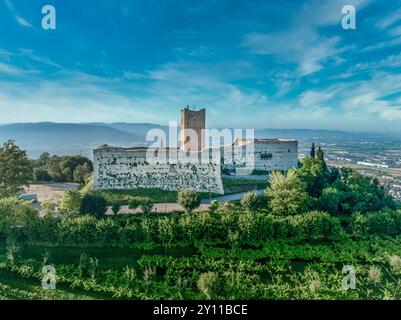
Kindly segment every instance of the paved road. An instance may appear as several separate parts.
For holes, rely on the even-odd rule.
[[[201,204],[210,204],[212,200],[217,200],[218,202],[233,201],[242,199],[242,198],[246,192],[240,192],[242,193],[238,193],[227,195],[221,196],[210,199],[205,199],[201,201]],[[264,191],[264,189],[261,189],[257,190],[258,195],[263,195]]]
[[[202,200],[199,208],[195,210],[199,212],[207,210],[210,206],[211,200],[216,200],[220,202],[240,200],[246,192],[242,192],[240,193],[226,195],[210,199],[206,199]],[[176,203],[158,203],[153,206],[152,212],[156,213],[158,212],[167,213],[177,211],[185,211],[183,207]],[[135,210],[131,210],[128,206],[122,206],[118,214],[137,214],[141,212],[139,208]],[[110,206],[105,214],[109,215],[114,215]],[[263,195],[265,189],[257,190],[258,195]]]

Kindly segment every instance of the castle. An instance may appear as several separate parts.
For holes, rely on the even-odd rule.
[[[267,173],[276,170],[286,171],[298,165],[298,144],[297,140],[272,139],[236,138],[231,143],[221,146],[221,138],[217,139],[219,144],[210,146],[210,140],[211,136],[206,128],[206,109],[192,110],[187,107],[181,110],[180,146],[167,147],[159,146],[124,148],[104,145],[94,150],[94,189],[124,189],[147,188],[159,188],[165,190],[179,190],[192,188],[200,192],[224,193],[222,178],[222,172],[233,176],[248,175],[256,173]]]

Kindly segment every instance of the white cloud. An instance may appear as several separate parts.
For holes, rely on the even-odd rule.
[[[401,20],[401,8],[398,9],[393,11],[392,12],[391,14],[384,17],[381,17],[377,20],[376,25],[377,29],[382,30],[387,29],[387,28],[392,26]]]
[[[18,24],[19,24],[24,27],[33,28],[33,26],[24,18],[20,15],[15,7],[14,3],[10,0],[4,0],[4,2],[8,9],[13,13]]]
[[[401,105],[398,101],[394,101],[387,96],[401,92],[401,75],[395,74],[392,75],[380,72],[376,72],[371,79],[349,83],[340,83],[320,91],[306,91],[300,97],[300,103],[303,107],[312,108],[320,108],[323,106],[328,107],[332,106],[336,113],[343,115],[344,122],[348,119],[354,119],[355,126],[361,126],[369,120],[376,119],[376,128],[380,123],[385,126],[401,122]],[[322,114],[322,118],[330,118],[331,116]]]
[[[25,19],[20,16],[17,15],[16,17],[16,21],[22,26],[32,28],[34,27]]]
[[[293,21],[289,21],[287,29],[271,33],[250,33],[245,36],[243,45],[256,54],[276,56],[278,62],[295,63],[298,67],[297,72],[298,76],[305,76],[320,71],[329,60],[335,63],[344,61],[339,55],[343,52],[352,48],[350,47],[341,46],[341,38],[338,36],[327,37],[320,34],[319,28],[328,26],[339,25],[340,27],[342,17],[341,10],[343,5],[348,4],[352,4],[360,9],[370,3],[370,1],[355,0],[339,1],[319,1],[315,0],[305,4],[296,10],[299,11]]]
[[[3,63],[0,62],[0,73],[12,75],[20,75],[24,72],[21,69],[17,68],[12,65]]]

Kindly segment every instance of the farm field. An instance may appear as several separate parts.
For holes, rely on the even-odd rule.
[[[34,246],[24,248],[18,264],[7,268],[4,255],[0,255],[0,296],[4,299],[201,299],[209,298],[220,299],[367,299],[400,298],[399,285],[401,281],[400,266],[391,261],[391,257],[395,255],[401,256],[401,238],[390,240],[377,239],[369,241],[330,243],[318,241],[314,243],[296,243],[281,241],[270,241],[249,247],[239,246],[235,247],[222,243],[199,243],[194,247],[174,247],[167,249],[158,245],[148,249],[131,248],[59,247]],[[44,252],[49,252],[50,260],[57,270],[57,290],[42,290],[41,285],[43,257]],[[195,280],[206,271],[218,275],[218,281],[225,284],[219,290],[203,289]],[[89,257],[98,259],[99,263],[96,275],[79,275],[80,256],[85,252]],[[359,284],[355,290],[345,290],[342,286],[344,275],[341,270],[345,264],[355,266],[357,280]],[[375,278],[371,270],[381,270],[379,278]],[[2,244],[1,252],[5,249]]]

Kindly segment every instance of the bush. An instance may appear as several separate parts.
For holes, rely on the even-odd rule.
[[[80,192],[75,190],[68,190],[63,193],[60,204],[60,208],[62,212],[69,216],[75,216],[79,214],[81,206],[82,198],[82,196]]]
[[[116,215],[117,215],[121,208],[123,204],[123,201],[117,201],[119,200],[115,201],[114,201],[112,205],[112,212]]]
[[[350,227],[354,236],[363,238],[368,237],[371,235],[375,235],[384,237],[389,236],[395,236],[401,234],[401,210],[394,211],[389,209],[385,209],[377,212],[365,213],[366,214],[358,213],[353,214],[351,218]]]
[[[336,239],[340,237],[342,232],[342,229],[339,221],[335,218],[326,213],[317,211],[312,211],[299,215],[288,218],[294,233],[299,235],[306,239]]]
[[[0,234],[7,235],[12,234],[16,234],[20,235],[22,232],[28,228],[39,219],[37,211],[28,204],[28,203],[20,201],[14,198],[6,198],[4,199],[0,199]]]
[[[89,214],[97,216],[101,216],[104,215],[107,209],[107,203],[104,197],[100,195],[96,194],[87,194],[83,196],[81,203],[80,210],[80,214]]]
[[[261,207],[262,203],[262,201],[260,197],[258,195],[256,191],[251,191],[245,193],[241,200],[241,206],[245,209],[249,211],[254,211],[260,207]]]
[[[279,172],[273,172],[270,176],[269,186],[266,190],[265,193],[269,202],[269,207],[272,214],[281,216],[294,215],[307,211],[310,205],[310,198],[308,194],[305,190],[306,188],[304,183],[298,178],[296,169],[290,169],[286,176]]]
[[[130,197],[128,203],[130,209],[134,210],[138,208],[138,207],[141,208],[141,209],[144,214],[149,214],[151,211],[154,205],[154,201],[151,199],[147,197]]]
[[[82,217],[72,218],[68,218],[63,220],[58,224],[57,233],[59,237],[59,241],[64,244],[74,245],[85,244],[92,244],[96,245],[96,223],[97,219],[92,216],[87,215]]]
[[[194,189],[187,189],[179,192],[177,198],[178,203],[188,212],[190,212],[199,207],[200,203],[200,199],[197,193]]]
[[[326,211],[333,214],[337,214],[339,210],[339,206],[342,198],[342,192],[338,190],[335,188],[330,187],[322,190],[322,193],[319,199],[319,206],[321,210]]]
[[[215,297],[218,290],[219,284],[219,279],[217,274],[213,272],[209,272],[201,274],[197,284],[198,288],[208,299],[212,299],[212,297]]]

